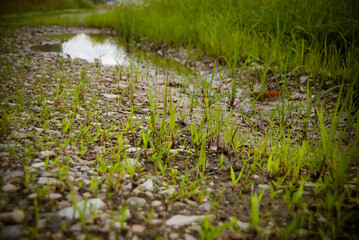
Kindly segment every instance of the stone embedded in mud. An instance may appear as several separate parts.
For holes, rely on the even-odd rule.
[[[162,205],[162,202],[157,200],[153,201],[152,200],[151,206],[154,207],[158,207]]]
[[[56,200],[62,198],[62,195],[58,193],[48,193],[50,194],[46,195],[45,199],[48,200]]]
[[[180,215],[177,215],[173,216],[165,222],[167,226],[180,227],[192,224],[194,222],[198,222],[196,221],[205,219],[206,216],[205,215],[191,216]]]
[[[46,150],[45,151],[41,151],[38,156],[40,159],[44,159],[48,157],[54,156],[55,155],[54,151]]]
[[[44,167],[45,163],[46,162],[38,162],[31,165],[31,166],[35,168],[39,168]]]
[[[131,205],[133,205],[141,207],[145,205],[146,204],[146,200],[144,198],[136,197],[131,197],[127,199],[127,202]]]
[[[237,226],[242,229],[248,229],[249,227],[249,223],[247,222],[242,222],[238,220],[237,222]]]
[[[59,211],[58,215],[61,217],[65,217],[65,218],[70,220],[73,219],[77,219],[80,217],[80,213],[86,216],[88,216],[92,214],[93,213],[97,213],[101,211],[99,210],[103,210],[107,207],[106,205],[101,199],[97,198],[93,199],[92,199],[81,201],[76,204],[76,208],[72,207],[69,207]]]
[[[8,193],[17,191],[17,190],[21,188],[19,187],[18,187],[12,184],[8,183],[9,184],[4,185],[2,189],[4,193],[5,192]]]
[[[122,164],[123,164],[127,167],[136,167],[141,166],[141,163],[136,159],[132,158],[128,158],[124,160],[123,160]]]
[[[54,184],[52,185],[60,184],[60,183],[57,179],[46,177],[41,177],[39,178],[37,183],[40,185],[45,185],[50,184],[50,185]]]
[[[112,99],[116,99],[120,97],[120,95],[112,94],[102,94],[102,96],[104,96],[106,98]]]
[[[25,215],[23,211],[19,209],[15,209],[11,212],[7,212],[3,213],[0,214],[0,220],[7,223],[22,223],[25,217]]]
[[[11,225],[13,226],[8,226],[4,227],[1,231],[1,235],[2,239],[17,239],[21,238],[22,234],[22,225]]]
[[[10,183],[14,180],[18,179],[24,176],[24,172],[22,171],[17,171],[19,170],[15,171],[5,172],[3,177],[3,181],[6,183]]]
[[[15,148],[15,144],[11,143],[9,144],[0,144],[0,150],[8,151]]]
[[[206,212],[210,211],[211,207],[210,203],[208,202],[206,203],[202,203],[204,204],[199,205],[199,209],[204,211],[208,211]]]
[[[142,233],[145,229],[145,227],[141,225],[137,224],[136,224],[132,226],[131,229],[133,233]]]
[[[196,240],[196,238],[191,235],[187,234],[184,234],[185,240]]]
[[[136,147],[138,148],[134,147],[131,147],[127,149],[127,153],[134,153],[142,151],[142,148]]]
[[[140,184],[138,188],[142,190],[149,191],[153,191],[154,188],[153,181],[152,179],[148,179],[148,180],[141,184]]]
[[[152,219],[154,218],[150,219],[151,220],[147,223],[150,225],[158,225],[162,223],[163,221],[160,219]]]
[[[267,184],[258,184],[258,187],[261,189],[269,189],[269,185]]]

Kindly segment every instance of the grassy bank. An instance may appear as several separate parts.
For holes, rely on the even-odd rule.
[[[213,56],[222,56],[233,62],[250,56],[266,63],[284,66],[314,75],[319,74],[327,78],[336,79],[357,79],[358,73],[358,43],[359,19],[356,14],[359,10],[355,1],[326,1],[322,0],[316,1],[284,1],[272,0],[239,1],[225,0],[221,1],[211,0],[184,0],[180,1],[162,0],[156,0],[146,4],[133,6],[125,5],[106,15],[95,15],[87,19],[87,24],[107,27],[111,26],[116,28],[129,39],[137,39],[144,37],[162,43],[166,43],[173,46],[182,46],[193,47]]]

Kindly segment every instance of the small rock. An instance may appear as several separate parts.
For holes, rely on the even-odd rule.
[[[187,234],[184,234],[184,236],[185,240],[196,240],[196,238],[191,235]]]
[[[327,221],[327,219],[321,215],[318,217],[318,221],[321,223],[326,223]]]
[[[46,219],[39,219],[37,222],[37,227],[40,229],[44,229],[46,227],[47,221]]]
[[[163,221],[160,219],[150,219],[148,223],[150,225],[157,225],[162,224]]]
[[[141,207],[145,205],[146,204],[146,200],[144,198],[136,197],[131,197],[127,199],[127,202],[131,205],[135,205],[139,207]]]
[[[170,233],[169,236],[170,239],[178,239],[179,238],[179,234],[177,233]]]
[[[11,226],[7,226],[2,229],[1,234],[1,238],[4,239],[18,239],[22,237],[22,225],[13,225]]]
[[[5,183],[9,183],[13,181],[15,179],[22,178],[24,174],[24,172],[22,171],[13,171],[9,172],[5,172],[4,177],[3,179]]]
[[[31,165],[31,166],[35,168],[39,168],[44,167],[45,163],[46,162],[38,162]]]
[[[59,181],[53,178],[44,177],[40,177],[38,180],[38,184],[41,185],[45,185],[50,184],[50,185],[54,184],[55,185],[60,183]]]
[[[87,237],[86,234],[80,234],[76,236],[76,240],[86,240]]]
[[[45,199],[48,200],[54,200],[62,198],[62,194],[56,193],[48,193],[50,194],[46,195]]]
[[[136,147],[138,148],[134,147],[131,147],[127,149],[127,153],[132,153],[141,152],[142,150],[142,148]]]
[[[125,190],[132,190],[132,183],[131,182],[127,184],[122,186],[122,189]]]
[[[98,211],[106,208],[106,204],[99,198],[94,198],[96,199],[91,199],[78,202],[77,204],[76,211],[74,207],[69,207],[59,211],[58,215],[61,217],[65,217],[67,219],[78,219],[80,215],[79,212],[80,211],[86,216],[87,216],[94,212],[100,212]]]
[[[152,179],[149,179],[143,183],[139,185],[139,189],[145,190],[148,191],[153,191],[154,188],[153,181]]]
[[[5,192],[7,193],[14,192],[20,189],[20,187],[18,187],[12,184],[8,183],[9,184],[4,185],[2,189],[4,193]]]
[[[33,193],[29,194],[27,198],[31,200],[35,199],[36,197],[37,199],[37,193]]]
[[[102,96],[104,96],[106,98],[112,99],[116,99],[120,97],[120,95],[112,94],[102,94]]]
[[[247,222],[242,222],[238,220],[237,222],[237,226],[242,229],[248,229],[249,227],[249,223]]]
[[[0,215],[0,219],[5,222],[10,223],[22,223],[25,217],[25,215],[23,211],[18,209],[16,209],[11,212],[1,213]]]
[[[191,216],[180,215],[176,215],[167,220],[165,224],[168,226],[180,227],[184,226],[189,225],[194,222],[205,219],[206,216],[205,215]]]
[[[257,186],[261,189],[269,189],[270,188],[268,184],[260,184]]]
[[[15,148],[15,144],[11,144],[13,143],[9,144],[0,144],[0,150],[8,151]]]
[[[211,207],[210,203],[206,202],[208,203],[204,203],[200,205],[199,204],[199,209],[203,211],[207,211],[206,212],[210,211]]]
[[[75,232],[79,232],[83,229],[82,228],[80,224],[75,224],[70,227],[70,231]]]
[[[131,192],[135,195],[139,195],[141,192],[142,191],[138,189],[138,188],[135,189]]]
[[[169,195],[173,195],[175,193],[175,189],[174,186],[169,186],[169,188],[161,191],[160,193],[164,195],[167,195],[165,194]]]
[[[141,225],[136,224],[131,227],[133,233],[142,233],[145,229],[145,227]]]
[[[40,159],[44,159],[48,157],[54,156],[55,155],[54,151],[46,150],[45,151],[41,151],[38,155],[38,156]]]
[[[157,200],[153,201],[152,200],[151,206],[153,207],[157,207],[162,205],[162,202]]]
[[[126,158],[128,159],[123,160],[122,164],[127,167],[137,167],[142,165],[137,161],[139,160],[131,158],[130,158]]]

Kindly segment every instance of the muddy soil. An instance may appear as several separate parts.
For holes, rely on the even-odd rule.
[[[6,108],[20,113],[12,116],[8,131],[1,136],[0,171],[2,190],[0,204],[1,213],[0,224],[3,239],[33,238],[46,239],[149,239],[160,237],[166,239],[196,239],[201,237],[202,221],[207,216],[216,228],[236,218],[237,222],[220,235],[220,239],[254,239],[259,237],[278,238],[278,229],[283,229],[291,223],[294,214],[302,214],[304,220],[311,219],[311,226],[298,234],[288,237],[306,239],[319,238],[315,229],[327,221],[321,213],[317,202],[313,201],[315,185],[309,179],[304,188],[302,200],[308,203],[307,210],[298,213],[298,206],[289,207],[283,199],[286,189],[279,186],[275,194],[269,189],[274,177],[264,169],[254,171],[249,178],[234,189],[231,179],[230,168],[238,175],[242,169],[266,160],[266,153],[259,156],[248,155],[248,150],[257,147],[265,136],[266,117],[261,118],[259,112],[274,111],[282,104],[295,105],[301,101],[305,104],[305,88],[306,76],[296,76],[292,73],[288,73],[290,97],[282,101],[280,97],[258,101],[255,105],[251,104],[252,94],[260,88],[258,72],[263,67],[253,62],[242,74],[233,110],[235,124],[241,133],[248,136],[240,149],[235,153],[226,151],[222,135],[205,146],[206,167],[203,174],[195,168],[200,161],[200,146],[194,150],[190,137],[190,125],[196,123],[198,127],[203,118],[204,93],[199,90],[199,84],[193,73],[180,75],[176,70],[164,69],[145,59],[141,64],[135,85],[129,65],[125,70],[119,65],[106,66],[95,62],[91,63],[77,58],[73,59],[56,51],[43,51],[32,47],[47,44],[58,44],[60,40],[45,37],[54,34],[88,33],[117,35],[117,32],[95,29],[54,26],[34,28],[25,27],[14,30],[2,30],[1,45],[1,114],[4,119]],[[141,132],[148,124],[151,113],[149,92],[155,93],[158,110],[163,112],[166,84],[166,80],[177,115],[178,137],[174,139],[170,152],[172,156],[166,160],[167,168],[163,173],[153,161],[153,149],[142,149]],[[158,48],[149,46],[142,49],[157,49],[158,54],[186,66],[195,68],[206,82],[210,81],[215,60],[210,58],[199,61],[187,58],[185,54],[163,46]],[[224,94],[216,104],[229,113],[229,97],[225,94],[232,86],[232,82],[225,68],[216,66],[213,89]],[[135,174],[114,172],[108,167],[125,161],[117,157],[119,143],[118,137],[130,121],[135,126],[136,132],[125,134],[122,139],[125,153],[130,162],[136,169]],[[248,228],[251,217],[251,197],[253,193],[264,193],[260,203],[260,231]],[[301,112],[294,107],[286,120],[299,141],[302,137]],[[88,79],[78,109],[74,109],[74,92],[81,78]],[[85,206],[91,199],[94,209],[79,216],[72,207],[77,204]],[[267,91],[278,91],[278,82],[275,73],[268,76]],[[95,139],[84,149],[80,142],[87,131],[92,139],[101,131],[106,133]],[[65,79],[62,90],[64,98],[57,98],[58,80]],[[348,203],[346,211],[352,211],[358,217],[358,209]],[[350,234],[356,226],[355,222],[345,227]],[[74,118],[72,126],[68,131],[64,130],[66,123]],[[197,104],[191,104],[192,95],[196,94]],[[319,137],[317,133],[307,137],[313,140]],[[99,166],[100,162],[106,163],[104,167]],[[316,124],[315,119],[308,126]],[[351,235],[343,234],[344,239]],[[133,63],[139,63],[138,57]],[[223,157],[223,165],[219,164]]]

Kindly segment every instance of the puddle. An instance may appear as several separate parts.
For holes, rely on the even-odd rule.
[[[80,58],[88,61],[93,63],[98,59],[102,64],[107,65],[116,65],[118,64],[123,65],[127,65],[126,62],[129,62],[129,59],[124,48],[115,44],[111,42],[113,40],[107,36],[103,36],[99,35],[97,37],[88,35],[89,34],[80,33],[71,38],[67,41],[62,44],[63,54],[68,55],[72,58]]]
[[[36,51],[53,52],[62,52],[62,54],[70,56],[71,59],[78,58],[83,59],[89,62],[93,63],[99,59],[102,65],[115,65],[130,66],[130,57],[126,49],[126,44],[119,36],[108,34],[92,33],[79,33],[77,34],[63,34],[43,35],[44,38],[65,41],[61,44],[48,44],[48,43],[32,47],[30,48]],[[141,57],[143,62],[150,63],[151,65],[166,69],[173,70],[178,73],[186,73],[190,72],[189,68],[177,61],[164,57],[158,55],[158,54],[148,51],[144,51],[137,49],[132,49],[132,53],[131,62],[138,62]]]

